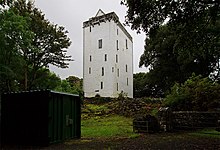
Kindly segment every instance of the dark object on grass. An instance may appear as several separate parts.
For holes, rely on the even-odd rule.
[[[160,129],[158,121],[156,117],[149,115],[145,115],[143,116],[136,116],[133,121],[133,131],[137,133],[154,133],[159,132]]]

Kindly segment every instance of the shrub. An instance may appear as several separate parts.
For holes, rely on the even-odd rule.
[[[209,78],[202,78],[202,76],[196,76],[194,75],[188,79],[184,84],[180,84],[176,83],[171,89],[171,94],[167,95],[165,101],[165,105],[170,107],[174,110],[189,110],[206,111],[215,109],[220,107],[220,85],[217,83],[212,82]]]

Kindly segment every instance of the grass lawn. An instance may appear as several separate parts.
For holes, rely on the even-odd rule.
[[[114,115],[106,117],[102,116],[103,117],[98,116],[90,118],[91,119],[82,120],[81,125],[81,133],[83,138],[96,138],[123,137],[128,137],[133,138],[138,136],[138,134],[133,133],[132,120],[131,118],[128,118],[116,115]]]

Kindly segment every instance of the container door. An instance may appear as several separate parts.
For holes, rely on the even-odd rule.
[[[63,120],[64,118],[63,124],[64,122],[64,133],[63,131],[64,137],[65,139],[69,139],[72,138],[72,134],[71,133],[73,125],[73,116],[71,110],[72,105],[71,98],[70,96],[64,96],[63,99],[63,110],[64,114],[63,112],[64,115]]]

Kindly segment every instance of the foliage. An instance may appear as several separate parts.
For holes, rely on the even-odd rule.
[[[165,105],[170,107],[175,110],[190,110],[205,111],[212,110],[216,108],[220,108],[220,94],[219,96],[220,90],[220,86],[219,84],[212,81],[208,78],[202,78],[202,76],[197,76],[193,75],[193,76],[188,79],[188,80],[183,83],[185,84],[180,84],[176,83],[172,88],[171,93],[167,96],[165,101]]]
[[[21,48],[25,47],[29,48],[32,40],[33,34],[27,27],[27,18],[15,14],[13,11],[9,10],[5,10],[5,11],[0,12],[0,67],[0,75],[1,73],[0,79],[1,91],[12,91],[16,90],[20,88],[18,83],[22,80],[24,71],[23,68],[25,63],[22,57],[21,56]]]
[[[57,88],[59,86],[60,86],[61,81],[60,77],[59,77],[54,73],[50,72],[50,70],[48,69],[41,68],[43,69],[39,69],[36,73],[36,79],[32,84],[34,85],[30,85],[35,89],[49,89],[53,90]]]
[[[55,65],[55,66],[63,68],[68,68],[68,61],[71,61],[70,56],[66,55],[66,50],[71,44],[70,40],[67,36],[67,32],[64,27],[60,26],[51,23],[46,19],[44,14],[37,8],[34,5],[31,1],[21,0],[14,1],[6,0],[0,2],[0,76],[0,84],[1,86],[0,91],[8,91],[25,90],[39,88],[55,88],[60,80],[55,74],[51,74],[47,68],[49,64]],[[54,78],[54,83],[50,82]]]
[[[4,7],[7,5],[10,5],[13,1],[14,0],[0,0],[0,8],[1,6]]]
[[[61,81],[59,85],[54,89],[57,91],[64,92],[74,94],[78,94],[81,98],[81,100],[83,95],[82,84],[82,79],[80,79],[77,77],[73,76],[69,76],[69,77]]]
[[[33,87],[27,86],[32,84],[36,78],[36,72],[41,68],[46,67],[50,64],[63,68],[66,68],[69,64],[65,62],[71,60],[70,57],[66,55],[66,50],[71,44],[70,40],[67,36],[67,31],[64,30],[64,27],[52,24],[45,18],[43,13],[38,9],[34,6],[32,2],[24,0],[18,0],[13,3],[10,8],[12,10],[17,14],[24,17],[28,16],[31,18],[28,22],[28,27],[34,34],[34,38],[31,44],[31,48],[25,47],[21,48],[21,54],[26,63],[25,70],[24,78],[25,84],[25,89]],[[29,81],[29,84],[26,82]]]
[[[167,22],[172,25],[181,24],[185,24],[186,30],[188,30],[188,28],[194,28],[198,25],[205,15],[209,19],[205,21],[209,22],[210,21],[214,23],[215,22],[219,12],[220,2],[219,0],[211,0],[213,1],[201,0],[188,1],[182,0],[177,1],[171,0],[162,1],[142,0],[121,0],[121,3],[128,7],[127,15],[126,18],[126,22],[127,24],[131,24],[131,28],[140,31],[141,29],[148,34],[158,29],[158,27]]]
[[[138,74],[134,74],[133,77],[133,85],[134,97],[141,97],[148,96],[148,93],[146,92],[148,92],[146,88],[147,85],[146,80],[147,80],[146,78],[146,74],[144,73],[136,73]]]
[[[212,1],[202,1],[198,0],[194,1],[182,1],[184,0],[176,1],[171,0],[165,1],[153,1],[147,0],[143,1],[139,0],[122,0],[122,3],[128,7],[126,19],[126,23],[131,26],[131,28],[138,31],[143,30],[147,35],[145,43],[145,50],[140,59],[140,66],[144,66],[150,68],[148,76],[148,84],[156,86],[150,88],[154,88],[162,93],[168,92],[175,82],[182,83],[191,76],[193,72],[197,75],[201,74],[202,76],[207,77],[211,75],[214,80],[218,81],[220,77],[219,63],[220,57],[219,45],[220,37],[220,1],[216,0]]]
[[[155,81],[157,76],[153,76],[152,73],[152,72],[148,73],[140,73],[134,74],[133,78],[134,78],[133,82],[134,82],[133,90],[134,92],[134,96],[135,98],[148,97],[163,97],[164,95],[163,91],[162,91],[160,82],[156,83],[158,82]],[[155,80],[152,79],[154,78]]]
[[[32,2],[26,2],[26,0],[19,0],[15,2],[14,2],[11,8],[17,14],[25,17],[25,16],[29,15],[31,19],[28,24],[31,31],[35,34],[34,39],[32,44],[33,48],[28,50],[23,49],[23,54],[28,56],[25,56],[28,62],[29,60],[31,64],[31,65],[35,67],[47,67],[49,63],[50,64],[63,68],[66,68],[69,64],[65,62],[70,60],[70,56],[66,56],[66,50],[70,45],[71,44],[70,40],[67,36],[67,32],[64,27],[60,26],[59,25],[50,23],[46,18],[45,20],[45,15],[37,8],[36,8]]]

